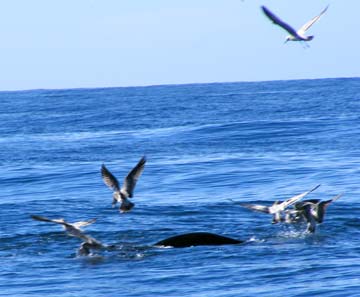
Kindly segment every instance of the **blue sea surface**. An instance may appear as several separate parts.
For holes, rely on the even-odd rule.
[[[360,296],[360,78],[338,79],[198,84],[94,89],[38,90],[0,93],[0,187],[0,296],[296,296]],[[232,201],[270,205],[276,200],[284,200],[310,189],[318,184],[322,184],[308,198],[329,199],[343,192],[342,197],[328,207],[325,220],[313,234],[305,233],[306,225],[271,224],[271,216],[243,208]],[[137,184],[133,200],[135,207],[131,212],[123,213],[111,207],[112,192],[101,180],[100,167],[104,163],[120,182],[144,154],[148,157],[145,169]],[[95,223],[84,228],[84,232],[104,243],[117,246],[114,250],[100,251],[86,257],[76,255],[81,239],[67,235],[59,225],[31,220],[32,214],[53,218],[63,218],[70,222],[98,218]],[[199,231],[215,233],[246,241],[240,245],[198,246],[178,249],[153,247],[156,242],[174,235]]]

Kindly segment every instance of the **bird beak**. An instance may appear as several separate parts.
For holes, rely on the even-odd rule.
[[[287,38],[284,42],[285,45],[289,40]]]

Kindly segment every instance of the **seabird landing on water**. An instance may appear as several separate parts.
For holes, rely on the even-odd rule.
[[[89,255],[91,249],[100,249],[104,247],[103,244],[92,237],[88,235],[84,234],[80,228],[94,223],[97,219],[93,219],[88,221],[81,221],[73,223],[69,223],[62,219],[51,219],[44,217],[36,215],[30,215],[35,220],[54,223],[62,225],[66,232],[70,235],[81,239],[84,242],[80,245],[79,252],[78,250],[79,255]]]
[[[316,186],[310,190],[298,195],[294,196],[291,198],[282,202],[276,201],[274,203],[271,207],[267,206],[255,204],[241,203],[236,203],[239,205],[252,210],[265,213],[272,214],[273,218],[272,222],[273,224],[278,223],[283,221],[282,213],[286,210],[286,208],[300,200],[307,195],[317,189],[320,185]]]
[[[309,36],[305,35],[306,31],[317,21],[319,20],[321,16],[325,13],[328,8],[328,6],[318,15],[313,18],[302,26],[299,30],[296,30],[292,27],[283,21],[273,13],[267,8],[265,6],[261,6],[262,9],[264,13],[274,24],[278,25],[288,32],[290,35],[286,37],[285,43],[288,41],[309,41],[313,39],[315,37],[312,35]]]
[[[106,168],[104,163],[101,168],[101,174],[104,182],[110,189],[114,190],[113,197],[113,201],[112,203],[113,207],[120,201],[120,212],[124,212],[129,211],[134,207],[134,203],[131,202],[127,199],[133,197],[133,193],[138,179],[143,172],[146,161],[146,157],[144,155],[137,164],[128,174],[125,178],[121,189],[118,181],[114,175]]]
[[[324,220],[325,213],[328,206],[333,202],[339,199],[342,195],[341,193],[333,198],[328,200],[322,201],[319,199],[310,199],[295,203],[294,208],[294,212],[296,215],[297,220],[290,221],[291,223],[296,222],[303,220],[307,222],[308,226],[307,228],[307,232],[314,233],[316,229],[316,224],[321,224]]]

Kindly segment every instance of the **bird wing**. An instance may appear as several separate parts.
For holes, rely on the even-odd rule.
[[[297,34],[302,35],[317,21],[318,21],[323,14],[327,11],[328,7],[328,5],[321,13],[313,18],[302,26],[297,32]]]
[[[101,247],[104,245],[101,242],[90,236],[83,233],[82,233],[81,237],[80,237],[83,241],[88,243],[92,245],[95,245],[99,247]]]
[[[50,222],[58,224],[64,225],[68,224],[62,219],[51,219],[44,217],[36,215],[31,215],[31,217],[35,220],[46,222]]]
[[[85,242],[92,244],[95,243],[99,243],[99,244],[101,243],[97,241],[97,240],[92,237],[81,232],[76,232],[74,233],[70,232],[70,236],[71,235],[75,237],[79,238]]]
[[[298,36],[298,34],[296,30],[289,25],[283,21],[273,13],[267,8],[265,6],[261,6],[262,9],[264,13],[274,24],[278,25],[288,32],[290,35],[294,36]]]
[[[302,193],[298,195],[296,195],[289,199],[281,203],[281,204],[284,209],[289,206],[295,203],[300,200],[307,195],[315,190],[319,187],[320,187],[320,184],[310,190]]]
[[[144,167],[146,162],[146,158],[144,155],[139,161],[135,167],[130,171],[124,180],[123,187],[122,185],[121,192],[127,197],[133,197],[133,192],[136,185],[138,179],[141,175],[144,169]]]
[[[104,182],[107,186],[115,191],[120,191],[119,183],[115,176],[108,170],[104,164],[103,164],[101,168],[101,172],[102,178]]]
[[[324,201],[318,200],[318,201],[315,205],[315,206],[324,205],[322,206],[326,207],[331,203],[339,199],[343,194],[338,194],[340,195],[337,195],[331,199]]]
[[[92,245],[97,245],[98,247],[102,246],[102,243],[94,238],[84,233],[78,228],[73,224],[69,224],[66,229],[67,233],[71,236],[79,238],[83,241]],[[91,221],[93,221],[92,219]]]
[[[269,211],[269,207],[263,205],[253,204],[241,203],[239,203],[237,204],[241,206],[249,209],[252,210],[265,213],[270,213]]]
[[[325,213],[327,208],[330,204],[338,199],[343,195],[341,194],[340,194],[329,200],[323,201],[318,202],[315,206],[314,208],[315,218],[316,219],[318,223],[322,223],[324,219]]]
[[[87,221],[81,221],[73,223],[72,224],[75,228],[79,228],[89,225],[93,223],[98,219],[95,218]]]
[[[333,202],[337,200],[341,197],[342,197],[343,194],[342,193],[338,195],[331,199],[331,202]]]

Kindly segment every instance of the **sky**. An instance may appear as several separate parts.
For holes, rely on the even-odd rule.
[[[202,0],[9,0],[0,1],[0,90],[56,89],[137,86],[171,84],[306,79],[336,77],[360,77],[360,19],[358,15],[360,8],[359,0]],[[311,47],[305,48],[298,42],[284,43],[287,32],[270,22],[261,11],[260,5],[265,5],[283,20],[297,29],[329,5],[329,9],[308,33],[316,37],[308,43]]]

